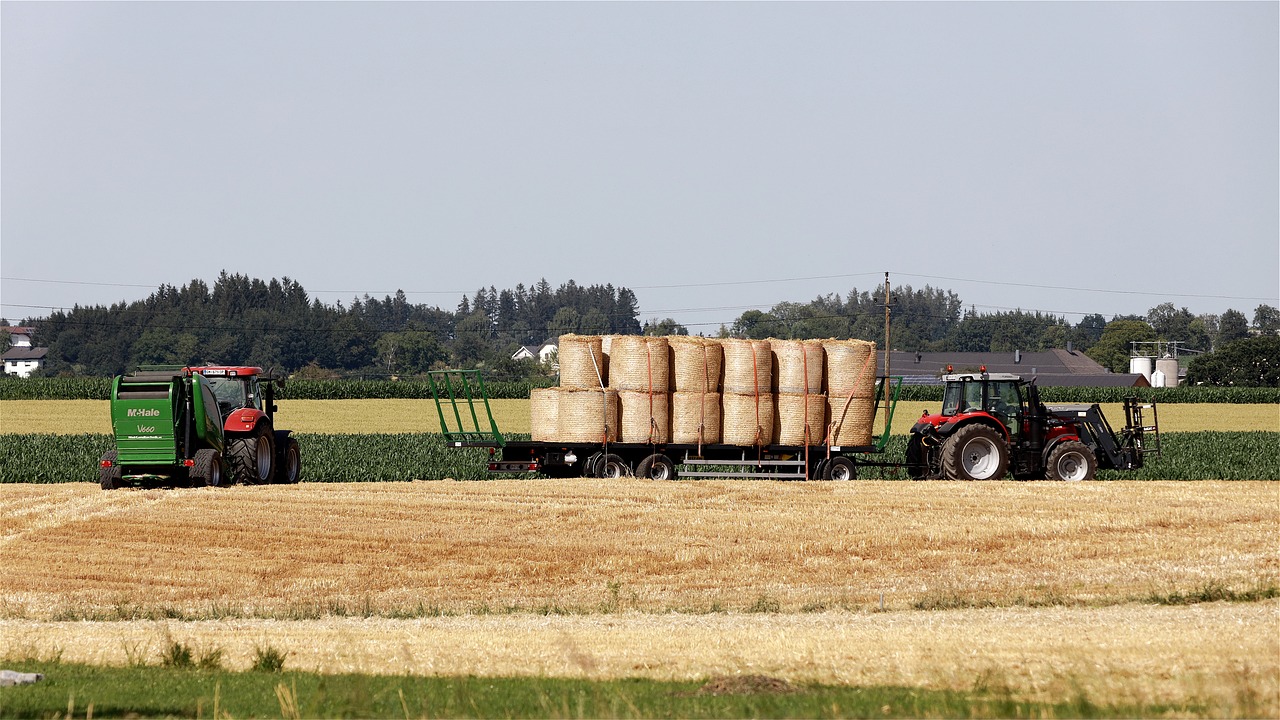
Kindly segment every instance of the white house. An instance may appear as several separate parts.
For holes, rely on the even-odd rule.
[[[512,360],[534,359],[541,363],[550,363],[554,365],[555,358],[558,351],[558,345],[552,342],[548,342],[538,346],[521,346],[512,356]]]
[[[27,346],[25,347],[11,347],[0,356],[3,360],[5,374],[15,375],[25,378],[29,377],[32,372],[43,365],[48,351],[48,348],[35,348]]]
[[[13,326],[7,328],[10,335],[11,347],[0,356],[3,360],[5,374],[14,375],[25,378],[44,364],[48,349],[32,347],[32,337],[35,328],[29,327]]]

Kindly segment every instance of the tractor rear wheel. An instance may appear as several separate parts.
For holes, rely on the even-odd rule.
[[[228,451],[233,481],[245,484],[264,484],[271,481],[275,468],[275,453],[272,432],[261,426],[249,435],[232,439],[228,444]]]
[[[950,479],[975,480],[998,480],[1004,478],[1008,468],[1008,448],[999,432],[986,425],[974,424],[959,428],[944,444],[942,450],[942,468],[944,477]]]
[[[216,450],[208,449],[197,450],[193,460],[193,464],[189,471],[189,478],[193,485],[218,486],[222,485],[222,465],[221,458]]]
[[[117,450],[112,450],[103,454],[100,460],[100,482],[102,490],[110,490],[119,488],[122,484],[122,475],[121,470],[117,462]]]
[[[1067,441],[1056,446],[1050,453],[1046,464],[1045,473],[1046,478],[1052,480],[1076,481],[1091,480],[1095,478],[1097,463],[1095,457],[1088,447],[1082,443],[1074,441]]]

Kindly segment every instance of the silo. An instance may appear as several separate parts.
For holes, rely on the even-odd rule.
[[[1130,362],[1130,373],[1135,374],[1142,374],[1150,384],[1152,380],[1153,366],[1154,359],[1150,357],[1131,357]]]
[[[1156,360],[1155,365],[1156,371],[1164,373],[1165,379],[1165,387],[1178,387],[1178,374],[1179,368],[1177,358],[1166,357]]]

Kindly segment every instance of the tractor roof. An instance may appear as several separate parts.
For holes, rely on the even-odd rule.
[[[958,382],[967,380],[972,381],[988,380],[999,381],[1022,381],[1022,376],[1010,373],[956,373],[941,376],[944,382]]]
[[[225,376],[229,377],[248,376],[253,376],[263,374],[262,368],[250,366],[199,366],[186,368],[191,372],[205,376]]]

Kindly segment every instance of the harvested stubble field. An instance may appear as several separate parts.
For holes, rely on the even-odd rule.
[[[303,433],[434,433],[440,431],[439,418],[434,401],[407,399],[369,399],[365,400],[281,400],[277,426]],[[0,400],[0,434],[50,433],[65,434],[111,434],[109,402],[100,400]],[[1265,404],[1205,404],[1161,404],[1157,409],[1161,432],[1234,431],[1280,431],[1280,406]],[[497,424],[504,433],[530,433],[529,400],[498,399],[489,401]],[[940,403],[901,402],[896,410],[893,426],[894,434],[906,434],[924,409],[937,413]],[[1102,404],[1104,414],[1116,428],[1124,424],[1124,412],[1121,404]],[[878,433],[884,427],[881,416],[875,426]]]
[[[1086,693],[1093,702],[1199,702],[1225,711],[1245,706],[1280,714],[1280,484],[1263,482],[959,483],[860,482],[835,484],[541,481],[431,482],[103,492],[88,484],[0,486],[0,657],[55,654],[68,661],[120,664],[154,654],[168,638],[223,651],[227,666],[244,667],[263,643],[287,651],[291,667],[388,673],[694,678],[719,674],[764,673],[802,682],[879,683],[954,689],[1007,688],[1019,696],[1051,700]]]

